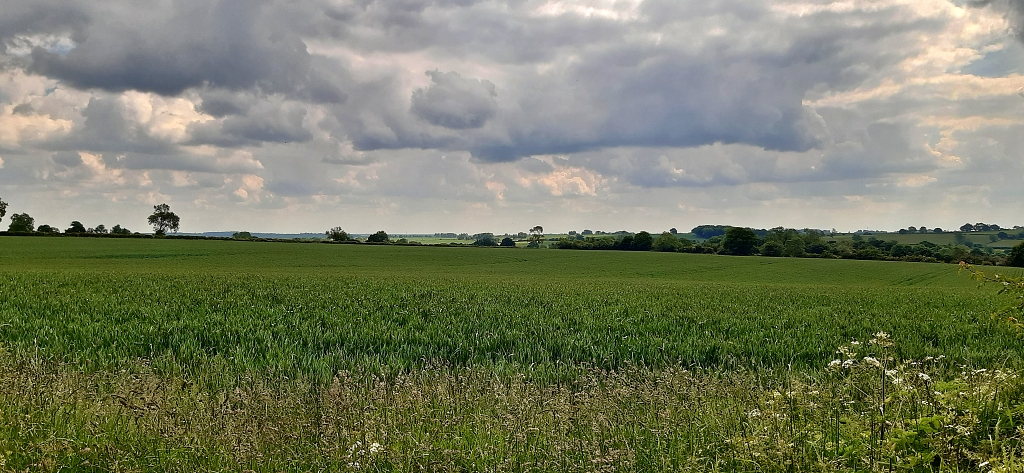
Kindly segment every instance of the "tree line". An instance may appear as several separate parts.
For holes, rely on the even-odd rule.
[[[997,264],[1024,267],[1024,242],[1017,245],[1007,254],[998,254],[988,247],[970,241],[957,232],[954,243],[940,245],[926,241],[910,244],[855,234],[848,240],[835,239],[832,234],[814,230],[801,231],[779,227],[760,231],[751,228],[707,225],[695,228],[692,233],[696,236],[709,236],[704,241],[694,241],[667,231],[655,237],[647,232],[640,232],[634,235],[575,236],[559,238],[551,247],[560,249],[656,251],[732,255],[740,256],[797,257],[956,263],[961,261],[973,264]],[[1024,230],[1019,237],[1024,238]]]
[[[35,219],[27,213],[13,213],[10,218],[10,222],[7,233],[16,234],[31,234],[54,235],[60,234],[79,235],[109,235],[118,236],[141,235],[117,224],[108,229],[105,225],[101,224],[88,228],[82,223],[76,220],[71,222],[68,228],[62,231],[58,228],[47,224],[36,226]],[[170,208],[167,203],[154,206],[154,211],[147,219],[149,224],[153,226],[155,235],[160,236],[165,235],[167,231],[176,232],[180,227],[180,219]],[[0,222],[6,216],[8,207],[7,203],[0,199]]]

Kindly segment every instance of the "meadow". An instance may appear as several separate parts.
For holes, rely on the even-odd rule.
[[[664,253],[272,243],[268,242],[6,237],[0,243],[0,426],[0,471],[347,470],[394,471],[680,471],[926,471],[1019,467],[1023,384],[1015,373],[1022,366],[1020,331],[990,315],[1004,303],[991,287],[978,287],[951,265],[843,260],[741,257]]]

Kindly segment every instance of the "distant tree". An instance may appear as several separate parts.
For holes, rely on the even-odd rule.
[[[55,233],[59,233],[59,230],[49,225],[41,225],[35,230],[39,233],[44,233],[48,234]]]
[[[0,200],[0,221],[6,214],[8,204],[1,199]]]
[[[750,255],[759,243],[759,239],[752,229],[743,227],[731,227],[725,232],[723,243],[723,248],[729,253],[735,255]]]
[[[111,229],[111,233],[115,235],[130,235],[131,231],[126,228],[121,227],[118,223]]]
[[[8,231],[13,232],[29,233],[34,232],[35,228],[34,223],[34,219],[26,213],[22,213],[20,214],[16,213],[11,216],[11,222]]]
[[[515,247],[516,245],[515,241],[512,238],[506,237],[501,240],[501,241],[499,246],[506,247]]]
[[[589,236],[594,234],[594,232],[592,230],[586,229],[584,230],[583,230],[581,234],[585,236]]]
[[[678,230],[674,227],[672,228],[670,228],[669,233],[673,234],[671,235],[676,235],[678,232]]]
[[[775,257],[779,257],[783,255],[784,250],[784,246],[780,243],[774,240],[769,240],[764,243],[760,248],[760,254],[764,256]]]
[[[907,232],[910,233],[918,233],[918,229],[916,227],[912,226],[911,226],[907,228]]]
[[[784,247],[783,254],[788,257],[800,257],[804,256],[805,252],[805,248],[804,241],[799,238],[794,238],[789,240],[782,246]]]
[[[954,242],[959,245],[963,245],[969,242],[967,238],[964,234],[963,232],[955,232],[954,235]]]
[[[179,229],[180,219],[176,214],[171,211],[169,206],[165,203],[154,206],[154,212],[148,218],[148,223],[153,226],[156,235],[164,235],[169,230],[175,232]]]
[[[338,242],[339,241],[347,241],[350,239],[348,233],[343,230],[341,226],[336,226],[325,232],[327,239]]]
[[[65,233],[85,233],[88,231],[85,227],[81,222],[77,221],[72,221],[69,228],[65,230]]]
[[[991,234],[988,237],[988,238],[991,244],[999,240],[1000,238],[997,236],[999,235]]]
[[[653,238],[651,234],[645,231],[641,231],[635,235],[632,245],[632,249],[638,251],[648,251],[652,248],[653,242]]]
[[[239,231],[241,232],[237,232],[233,233],[232,238],[236,240],[250,240],[254,239],[250,232],[246,231]]]
[[[1008,258],[1007,264],[1011,266],[1020,267],[1024,267],[1024,242],[1023,242],[1016,245],[1012,248]]]
[[[899,232],[897,233],[902,234],[906,234],[908,233],[908,229],[901,229],[897,231]]]
[[[932,230],[932,233],[936,234],[940,234],[944,232],[942,228],[938,227],[937,227]]]
[[[682,245],[678,238],[672,232],[664,232],[654,239],[653,245],[652,245],[655,250],[663,252],[671,252],[678,251]]]
[[[473,245],[476,246],[487,246],[485,247],[497,246],[498,243],[495,238],[493,234],[489,233],[482,233],[474,235],[474,240]]]
[[[628,250],[633,249],[634,235],[628,235],[623,236],[621,240],[619,240],[618,245],[619,249]]]
[[[382,230],[367,237],[368,242],[378,243],[382,243],[390,241],[388,234]]]
[[[106,234],[109,232],[105,226],[106,225],[100,224],[95,227],[90,233],[102,234]]]
[[[529,235],[530,244],[527,246],[534,248],[539,247],[541,241],[543,241],[544,234],[544,230],[542,226],[538,225],[529,230],[530,236]]]
[[[960,229],[961,232],[970,232],[974,231],[974,226],[968,223],[961,226]]]

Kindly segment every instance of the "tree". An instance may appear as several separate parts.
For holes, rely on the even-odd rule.
[[[246,231],[241,231],[239,232],[234,232],[232,236],[233,239],[238,240],[252,240],[253,238],[250,232]]]
[[[367,242],[380,243],[384,243],[389,241],[389,237],[387,233],[382,230],[367,237]]]
[[[11,222],[8,231],[11,232],[30,233],[35,231],[34,223],[34,219],[26,213],[18,214],[16,213],[11,216]]]
[[[633,241],[632,245],[632,249],[638,251],[649,251],[653,244],[653,238],[651,234],[645,231],[641,231],[635,235]]]
[[[726,230],[723,242],[723,247],[729,254],[738,255],[750,255],[758,245],[759,239],[752,229],[741,227],[731,227]]]
[[[499,246],[504,247],[515,247],[516,245],[515,241],[512,238],[506,237],[501,241]]]
[[[960,229],[961,232],[970,232],[974,231],[974,226],[969,223],[968,223],[961,226]]]
[[[544,230],[542,226],[539,225],[534,227],[529,230],[530,235],[529,238],[530,243],[529,243],[528,247],[532,248],[536,248],[540,246],[540,242],[542,241],[544,236],[543,234]]]
[[[116,225],[111,229],[111,233],[115,235],[130,235],[131,231],[126,228],[121,227],[118,223],[118,225]]]
[[[86,233],[86,229],[82,223],[78,221],[72,221],[69,228],[65,230],[65,233]]]
[[[655,239],[652,246],[655,250],[663,252],[673,252],[678,250],[681,246],[679,239],[671,232],[664,232]]]
[[[336,226],[325,232],[327,239],[337,242],[342,241],[347,241],[350,239],[348,234],[340,226]]]
[[[672,228],[670,228],[669,233],[673,234],[671,235],[676,235],[678,232],[678,230],[674,227]]]
[[[1024,267],[1024,242],[1018,244],[1013,247],[1008,258],[1007,264],[1011,266],[1020,267]]]
[[[99,224],[101,225],[97,225],[94,229],[92,229],[91,233],[102,234],[107,234],[108,230],[106,229],[105,225]]]
[[[498,243],[492,233],[482,233],[474,235],[474,240],[473,245],[476,246],[487,246],[485,247],[497,246]]]
[[[35,230],[39,233],[51,234],[52,233],[59,233],[59,230],[49,225],[41,225]]]
[[[0,200],[0,221],[6,214],[8,204],[1,199]]]
[[[169,230],[175,232],[179,229],[180,218],[170,210],[170,206],[165,203],[154,206],[154,212],[148,218],[148,223],[154,227],[155,235],[164,235]]]

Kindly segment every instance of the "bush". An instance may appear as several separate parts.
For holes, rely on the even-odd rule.
[[[367,242],[378,243],[384,243],[389,241],[389,237],[387,233],[382,230],[375,233],[367,237]]]
[[[1008,260],[1008,265],[1018,267],[1024,267],[1024,241],[1014,246],[1011,251]]]

